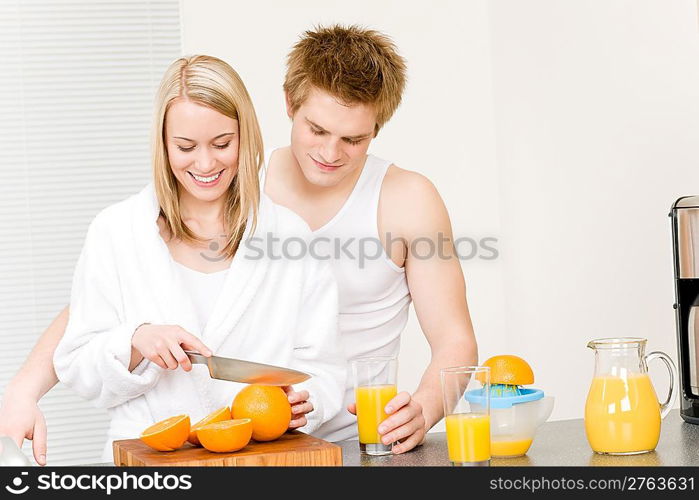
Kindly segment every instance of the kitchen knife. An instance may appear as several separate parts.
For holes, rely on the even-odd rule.
[[[302,382],[310,378],[309,374],[286,368],[265,364],[216,356],[207,357],[192,351],[184,351],[193,364],[202,364],[207,366],[211,377],[216,379],[234,381],[249,384],[257,384],[281,386],[294,384]]]

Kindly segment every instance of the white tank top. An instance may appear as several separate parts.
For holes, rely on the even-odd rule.
[[[189,293],[196,319],[200,329],[200,332],[191,332],[204,341],[202,334],[222,289],[228,272],[228,268],[223,270],[211,273],[206,273],[194,270],[176,261],[175,260],[176,267],[183,284]]]
[[[368,154],[362,172],[347,200],[334,217],[312,235],[319,243],[315,246],[318,255],[329,255],[339,291],[339,324],[344,353],[348,361],[360,357],[384,355],[399,355],[400,336],[407,322],[411,299],[404,269],[397,266],[388,256],[381,244],[378,226],[378,205],[383,180],[391,163]],[[357,437],[356,417],[346,410],[347,405],[355,400],[351,371],[348,365],[348,375],[343,406],[340,414],[320,427],[313,435],[331,441],[340,441]],[[272,158],[268,152],[266,159]]]

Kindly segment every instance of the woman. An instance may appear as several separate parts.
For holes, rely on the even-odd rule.
[[[60,380],[97,405],[109,408],[111,421],[102,460],[111,459],[111,440],[137,437],[146,426],[173,415],[187,413],[194,421],[220,407],[229,405],[241,384],[211,379],[205,369],[192,369],[184,349],[286,366],[310,373],[312,378],[295,389],[287,388],[294,405],[296,427],[302,414],[308,417],[304,431],[311,432],[339,411],[345,372],[337,335],[337,296],[331,270],[316,259],[272,260],[245,246],[251,237],[278,237],[308,233],[307,225],[296,215],[260,196],[258,175],[262,162],[262,140],[252,104],[240,77],[226,63],[213,57],[196,56],[175,61],[166,72],[157,93],[153,131],[153,182],[135,196],[104,209],[92,222],[74,275],[68,327],[54,354],[54,367]]]

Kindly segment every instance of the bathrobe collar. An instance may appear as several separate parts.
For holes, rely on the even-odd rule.
[[[146,242],[138,256],[141,261],[139,267],[148,277],[148,282],[153,288],[153,298],[162,319],[156,319],[167,324],[177,324],[201,339],[214,353],[228,337],[257,293],[269,266],[269,260],[265,258],[251,259],[252,253],[244,243],[250,236],[252,220],[250,216],[239,248],[232,260],[231,264],[215,306],[203,332],[199,331],[192,303],[179,277],[175,263],[164,240],[160,236],[157,221],[160,213],[160,209],[153,183],[149,183],[137,196],[136,209],[141,216],[134,217],[134,240]],[[270,203],[262,197],[258,211],[258,222],[255,234],[274,232],[276,218]]]

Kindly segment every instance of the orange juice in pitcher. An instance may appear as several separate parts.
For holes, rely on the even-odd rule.
[[[595,351],[595,371],[587,398],[585,409],[585,428],[587,439],[594,452],[605,454],[635,454],[654,450],[660,437],[661,420],[670,410],[675,394],[676,370],[672,361],[668,356],[660,352],[644,355],[646,339],[633,338],[596,339],[587,345]],[[660,404],[647,371],[647,362],[658,357],[664,361],[671,375],[670,393],[666,402]]]

